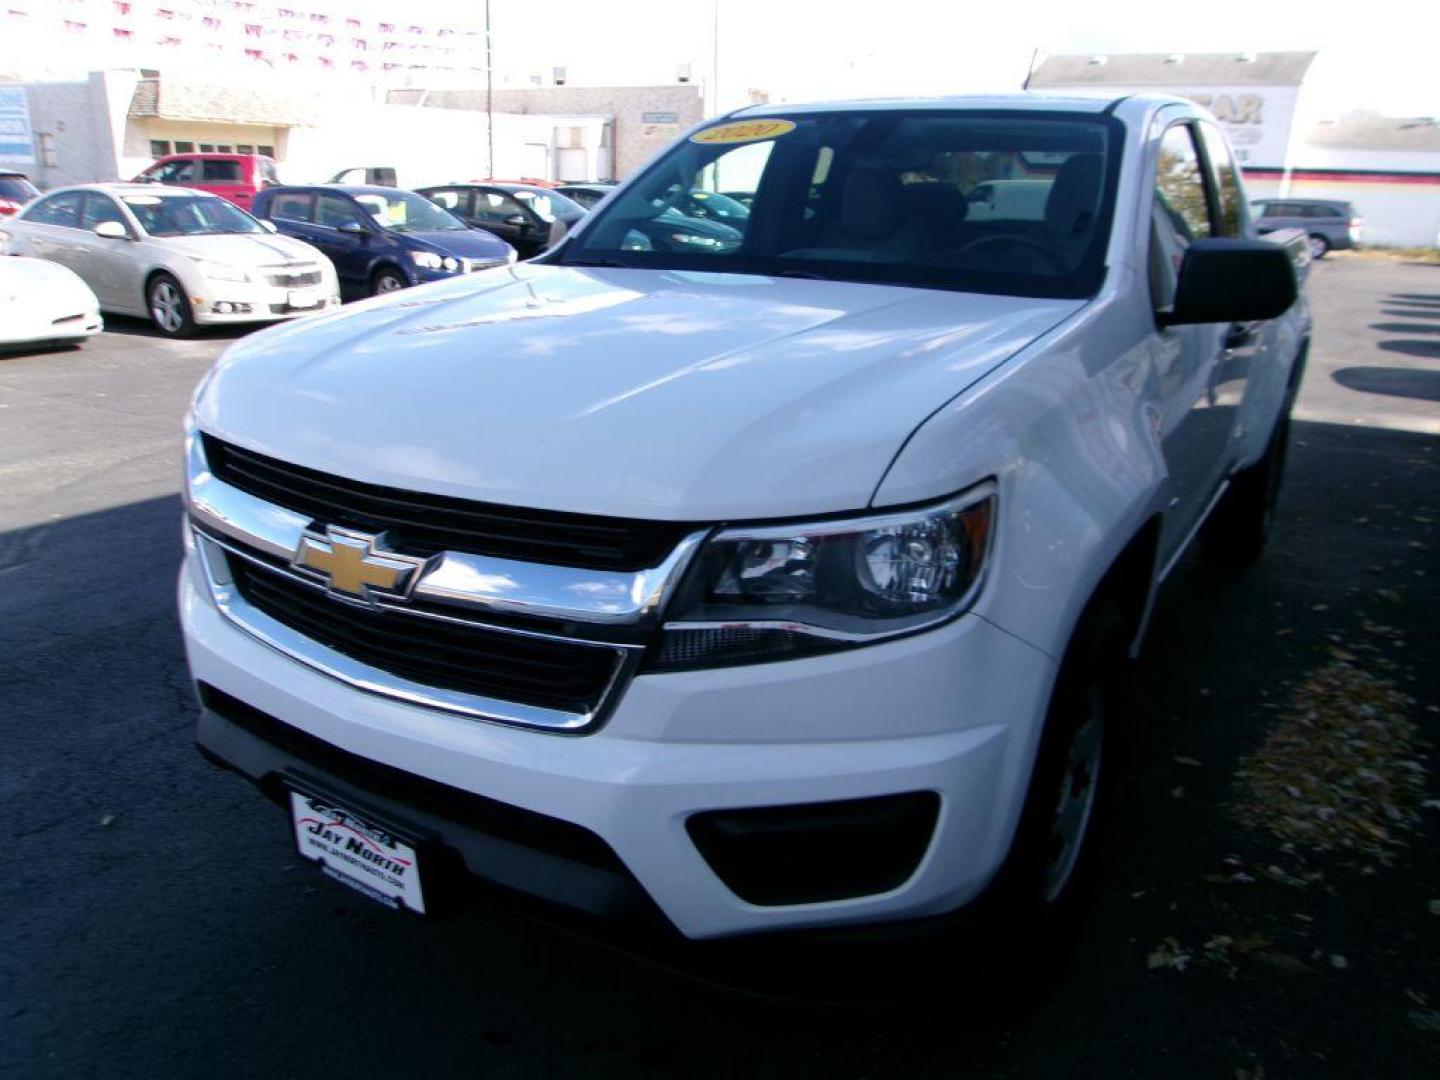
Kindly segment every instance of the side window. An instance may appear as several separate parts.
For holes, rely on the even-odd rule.
[[[518,201],[509,195],[501,192],[476,192],[474,217],[478,220],[497,223],[502,223],[508,218],[518,215],[528,218]]]
[[[83,192],[63,192],[38,201],[24,216],[24,220],[36,223],[63,227],[76,228],[80,227]]]
[[[187,185],[195,182],[196,178],[195,162],[192,160],[170,161],[144,174],[162,183],[176,185]]]
[[[337,228],[349,224],[362,224],[361,217],[349,200],[333,194],[323,193],[318,196],[316,205],[315,220],[317,224],[332,228]]]
[[[1220,212],[1220,220],[1217,235],[1227,237],[1238,237],[1243,235],[1247,224],[1244,213],[1245,199],[1239,172],[1225,138],[1215,126],[1209,123],[1202,123],[1199,127],[1216,186]]]
[[[430,192],[428,196],[432,202],[441,207],[458,215],[468,214],[468,193],[452,189],[443,189]]]
[[[84,212],[82,218],[82,228],[92,231],[99,223],[110,221],[119,223],[129,231],[129,227],[121,211],[112,199],[107,196],[92,192],[85,197]]]
[[[237,184],[242,183],[242,170],[240,162],[233,160],[207,160],[203,161],[202,180],[206,183]]]
[[[1195,241],[1213,235],[1203,171],[1190,124],[1176,124],[1166,131],[1162,140],[1157,168],[1152,215],[1152,234],[1149,267],[1152,300],[1157,309],[1168,309],[1173,303],[1176,283],[1185,251]]]
[[[274,197],[269,204],[269,217],[278,221],[309,222],[314,202],[314,196],[306,193],[283,193]]]

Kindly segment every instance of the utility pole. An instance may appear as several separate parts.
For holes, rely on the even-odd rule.
[[[485,0],[485,45],[486,67],[486,107],[487,129],[487,179],[495,179],[494,156],[493,93],[493,74],[490,0]]]

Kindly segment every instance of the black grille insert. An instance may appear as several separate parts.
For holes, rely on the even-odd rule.
[[[695,526],[690,524],[613,518],[516,508],[398,489],[351,480],[290,464],[203,435],[204,448],[210,469],[220,480],[267,501],[324,522],[374,532],[388,529],[395,548],[417,555],[452,550],[583,568],[638,570],[658,565]]]
[[[581,826],[445,785],[345,751],[291,726],[204,682],[198,684],[198,692],[204,707],[316,769],[329,773],[376,795],[442,817],[515,844],[561,858],[629,876],[619,858],[601,838]],[[285,787],[275,783],[270,790],[278,802],[287,799]]]
[[[420,684],[535,706],[579,713],[591,712],[599,706],[620,662],[619,650],[507,633],[493,629],[366,607],[342,601],[285,574],[260,568],[239,557],[229,557],[230,570],[238,591],[254,608],[307,637],[367,665]]]

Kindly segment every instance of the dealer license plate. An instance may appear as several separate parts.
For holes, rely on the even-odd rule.
[[[372,823],[326,798],[292,791],[290,795],[293,822],[298,850],[302,857],[319,864],[327,875],[392,908],[405,908],[424,915],[425,905],[421,887],[419,861],[415,849],[384,827]]]
[[[289,290],[287,298],[287,304],[290,309],[303,310],[321,306],[325,300],[323,288],[312,288],[311,289]]]

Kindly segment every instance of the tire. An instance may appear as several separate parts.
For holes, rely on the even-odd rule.
[[[161,334],[173,338],[187,338],[193,336],[198,328],[195,322],[191,306],[181,285],[171,274],[161,272],[154,275],[146,285],[146,307],[152,323]]]
[[[1016,833],[1004,865],[978,905],[979,929],[999,977],[1017,969],[1016,959],[1027,955],[1041,968],[1061,954],[1073,939],[1090,891],[1097,836],[1102,830],[1119,761],[1124,721],[1123,695],[1128,641],[1127,624],[1118,605],[1103,596],[1093,601],[1072,637],[1056,681]]]
[[[1312,260],[1318,260],[1323,259],[1331,249],[1330,241],[1321,234],[1309,234],[1308,239],[1309,250]]]
[[[1202,551],[1215,562],[1234,567],[1242,567],[1254,563],[1262,553],[1271,531],[1288,449],[1290,411],[1288,404],[1278,420],[1264,455],[1258,463],[1235,474],[1229,488],[1203,528],[1200,537]]]
[[[408,287],[408,283],[398,269],[386,266],[376,270],[372,276],[370,284],[370,295],[377,296],[400,290]]]

